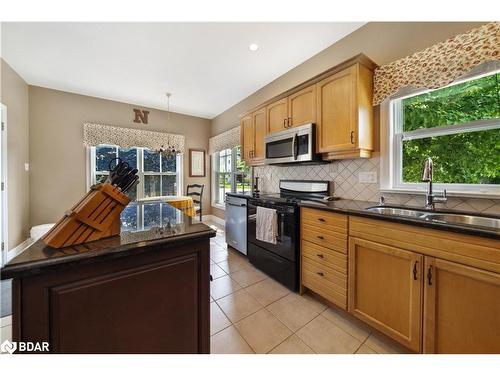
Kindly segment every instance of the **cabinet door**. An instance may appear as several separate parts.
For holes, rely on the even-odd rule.
[[[254,155],[252,155],[256,162],[263,161],[265,157],[265,146],[266,124],[266,108],[261,108],[263,109],[258,110],[253,113],[253,119],[254,141]]]
[[[356,124],[357,120],[356,109],[356,66],[347,69],[333,75],[316,84],[317,100],[317,144],[319,152],[329,152],[343,150],[348,150],[357,147],[357,128]]]
[[[424,353],[500,353],[500,275],[493,273],[447,261],[429,257],[425,257],[424,318]]]
[[[348,304],[348,310],[354,315],[416,352],[420,351],[421,337],[421,299],[423,286],[422,277],[423,256],[412,252],[356,238],[350,237],[349,241]]]
[[[294,127],[309,123],[316,123],[316,86],[313,85],[289,96],[288,100],[289,127]]]
[[[242,152],[242,156],[245,161],[250,161],[251,157],[254,147],[254,140],[253,119],[250,114],[245,116],[241,120],[241,130]]]
[[[271,133],[286,129],[288,125],[287,122],[288,111],[287,104],[287,98],[283,99],[275,102],[267,106],[266,110],[267,114],[267,132]]]

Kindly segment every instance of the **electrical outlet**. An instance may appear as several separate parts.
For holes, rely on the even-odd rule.
[[[30,171],[29,170],[29,163],[24,163],[24,167],[26,172]]]
[[[377,181],[377,172],[360,172],[358,176],[360,184],[361,183],[376,183]]]

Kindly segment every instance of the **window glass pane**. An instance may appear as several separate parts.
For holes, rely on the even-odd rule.
[[[131,200],[132,201],[136,201],[137,199],[137,190],[139,185],[136,185],[135,188],[134,188],[130,190],[126,193]]]
[[[157,152],[146,149],[144,149],[144,171],[147,172],[160,172],[160,154]]]
[[[231,172],[231,154],[228,154],[226,157],[226,172]]]
[[[160,188],[160,176],[158,175],[145,175],[144,178],[144,197],[152,197],[159,196],[161,195]]]
[[[162,172],[176,172],[176,159],[177,159],[175,155],[170,157],[171,158],[166,158],[166,157],[162,155],[161,157],[162,161]]]
[[[137,149],[133,148],[127,149],[119,148],[118,151],[118,155],[121,160],[128,163],[131,168],[137,168]]]
[[[423,128],[430,128],[445,125],[461,124],[483,119],[492,119],[500,117],[500,87],[499,83],[500,77],[500,73],[495,74],[437,90],[408,98],[402,100],[403,116],[403,129],[405,132]]]
[[[162,194],[160,194],[164,196],[167,195],[177,195],[177,191],[176,176],[174,175],[163,175],[162,177],[161,175],[162,183]]]
[[[235,146],[236,152],[236,171],[241,172],[249,172],[249,168],[242,159],[241,154],[241,146],[237,146],[236,148]]]
[[[403,181],[409,183],[421,182],[423,160],[429,156],[433,158],[434,166],[433,181],[437,183],[482,184],[500,184],[500,129],[481,131],[404,141],[403,146]]]
[[[134,204],[130,204],[132,205],[129,205],[122,211],[121,216],[122,226],[122,230],[137,230],[137,206]]]
[[[160,225],[160,209],[161,203],[157,202],[155,203],[150,203],[144,204],[144,229],[149,229],[153,226],[157,226]]]
[[[96,174],[96,184],[102,183],[107,179],[108,175],[106,174],[107,175],[100,174]]]
[[[243,174],[236,174],[235,176],[236,182],[235,180],[236,188],[236,192],[242,194],[248,194],[250,191],[251,186],[250,175],[245,173],[241,173]]]
[[[117,148],[113,146],[97,146],[96,149],[96,171],[109,171],[109,164],[111,160],[116,158],[116,150]]]
[[[168,223],[169,221],[171,222],[175,222],[177,209],[170,205],[171,204],[163,203],[161,208],[162,214],[162,224],[164,225]]]

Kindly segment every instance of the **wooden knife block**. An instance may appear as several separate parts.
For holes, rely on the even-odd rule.
[[[76,245],[120,234],[121,225],[120,216],[123,209],[127,206],[130,201],[129,197],[117,188],[108,183],[93,185],[89,192],[70,210],[57,222],[53,228],[42,237],[43,241],[48,245],[54,248],[58,248]]]

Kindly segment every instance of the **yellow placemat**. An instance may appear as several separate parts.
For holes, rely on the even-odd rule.
[[[196,213],[193,200],[192,197],[186,196],[178,196],[174,197],[170,197],[166,199],[166,202],[173,206],[174,207],[182,211],[187,215],[191,217],[195,217]]]

